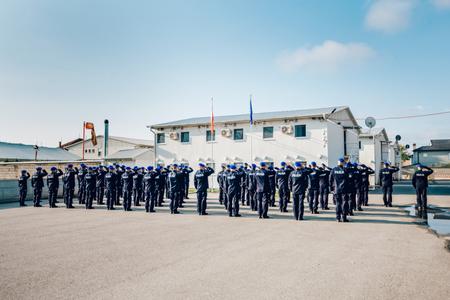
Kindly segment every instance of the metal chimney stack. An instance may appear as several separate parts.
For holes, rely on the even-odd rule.
[[[109,134],[109,122],[106,118],[104,121],[104,158],[105,160],[108,156],[108,152]]]

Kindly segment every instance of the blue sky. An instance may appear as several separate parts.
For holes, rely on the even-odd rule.
[[[146,138],[150,137],[146,125],[177,119],[210,114],[210,98],[214,97],[215,115],[247,113],[249,93],[254,95],[254,112],[342,105],[349,105],[357,117],[388,117],[450,110],[450,0],[390,0],[368,1],[358,0],[330,1],[198,1],[2,0],[0,6],[0,101],[3,111],[0,121],[0,141],[35,143],[53,146],[60,140],[66,141],[80,136],[83,120],[95,122],[98,132],[102,132],[104,119],[109,118],[113,135]],[[450,138],[450,114],[434,117],[378,122],[378,126],[385,126],[390,136],[401,134],[405,143],[427,144],[431,138]]]

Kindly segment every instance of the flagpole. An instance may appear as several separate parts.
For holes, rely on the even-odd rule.
[[[84,160],[85,156],[85,130],[86,124],[84,123],[86,123],[84,120],[83,125],[83,135],[82,150],[82,160]]]
[[[253,163],[253,117],[252,100],[252,96],[250,93],[250,163]]]

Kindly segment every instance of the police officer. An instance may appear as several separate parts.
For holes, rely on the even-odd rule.
[[[370,182],[369,181],[369,176],[375,173],[373,169],[363,164],[360,167],[361,183],[359,196],[362,198],[358,201],[364,206],[368,206],[368,195]]]
[[[230,172],[227,172],[226,181],[226,185],[225,183],[227,194],[227,208],[229,217],[235,216],[233,217],[240,217],[239,210],[239,197],[241,186],[242,173],[238,171],[236,165],[232,164],[230,166]]]
[[[194,186],[197,192],[197,211],[199,215],[207,215],[206,211],[207,205],[207,192],[209,185],[208,177],[214,173],[213,169],[209,167],[206,167],[203,163],[199,163],[199,170],[195,172],[194,179]]]
[[[87,166],[83,163],[81,163],[80,166],[80,168],[77,175],[78,183],[78,198],[79,204],[85,204],[86,191],[86,187],[85,180],[84,181],[85,176],[88,172]]]
[[[317,163],[313,161],[312,163],[311,161],[311,167],[310,171],[311,171],[308,175],[309,182],[308,191],[309,208],[311,213],[314,214],[319,214],[318,210],[319,200],[320,176],[323,172],[317,167]]]
[[[347,192],[347,187],[349,183],[349,179],[347,170],[344,167],[345,160],[341,158],[338,162],[338,165],[334,168],[332,170],[330,174],[330,187],[335,196],[336,202],[336,218],[338,222],[349,222],[348,218],[347,218],[349,207],[348,199],[345,196]]]
[[[353,174],[354,178],[355,194],[354,198],[355,198],[354,202],[356,206],[355,208],[359,211],[363,211],[362,206],[363,203],[362,200],[363,199],[362,194],[363,190],[362,185],[363,187],[362,178],[362,174],[361,169],[357,162],[352,165],[354,170]]]
[[[34,194],[34,207],[41,207],[40,200],[41,202],[42,195],[42,191],[44,184],[43,178],[48,175],[47,171],[46,170],[41,168],[42,167],[37,167],[36,170],[31,179],[31,183],[33,188]]]
[[[183,190],[183,187],[185,183],[185,176],[180,170],[177,164],[173,164],[171,168],[171,172],[167,176],[168,185],[170,197],[170,208],[171,214],[179,214],[178,208],[184,195],[182,194]]]
[[[122,183],[123,195],[123,207],[124,211],[132,211],[131,206],[133,187],[133,174],[130,166],[125,168],[125,173],[123,173],[121,179]]]
[[[125,166],[117,164],[116,167],[117,182],[116,183],[116,194],[115,205],[120,205],[120,197],[124,196],[123,195],[123,185],[122,176],[125,172]]]
[[[27,206],[25,203],[27,192],[27,184],[29,177],[30,179],[30,175],[26,170],[22,170],[21,173],[21,174],[18,180],[19,192],[19,205],[22,206],[20,207]]]
[[[143,193],[143,178],[144,176],[141,171],[136,165],[133,169],[134,172],[133,177],[133,201],[135,206],[140,206],[140,202],[142,201]]]
[[[328,204],[329,190],[329,177],[331,170],[331,168],[330,168],[324,164],[323,163],[321,169],[320,167],[321,172],[319,176],[319,196],[321,208],[323,210],[329,210]]]
[[[166,178],[167,177],[163,176],[163,169],[161,166],[157,166],[155,172],[156,172],[156,176],[155,180],[156,182],[156,186],[157,200],[155,206],[162,206],[165,191],[166,183]]]
[[[240,170],[243,175],[241,178],[241,188],[240,195],[242,206],[247,205],[249,205],[248,195],[247,188],[247,172],[249,171],[248,167],[248,163],[244,163],[243,167],[240,168]]]
[[[224,183],[226,167],[223,163],[221,166],[221,170],[217,175],[217,182],[219,186],[219,203],[222,205],[224,201],[224,193],[225,195],[224,187]]]
[[[383,195],[383,201],[385,206],[388,207],[392,207],[392,203],[393,181],[393,174],[399,171],[399,168],[395,167],[391,167],[389,162],[385,162],[384,164],[384,168],[380,170],[379,177],[380,182],[382,187]]]
[[[117,198],[116,194],[117,190],[117,186],[118,176],[116,172],[115,171],[115,167],[111,165],[111,166],[108,167],[108,171],[104,176],[104,186],[106,190],[106,201],[107,209],[110,210],[114,210],[114,204]]]
[[[257,206],[256,193],[256,182],[255,180],[256,164],[251,164],[251,169],[247,172],[246,177],[248,194],[249,204],[252,211],[256,211],[258,210]]]
[[[59,177],[63,175],[63,172],[59,169],[53,166],[50,170],[52,171],[47,175],[47,183],[49,194],[48,192],[48,197],[49,207],[52,208],[58,207],[56,205],[56,201],[58,193],[59,185]]]
[[[287,208],[289,197],[290,192],[289,187],[289,176],[292,171],[293,171],[291,167],[287,165],[285,161],[281,162],[281,168],[276,171],[276,176],[275,174],[276,182],[276,187],[278,188],[279,196],[279,206],[280,212],[288,212]]]
[[[276,172],[274,169],[273,165],[269,165],[267,168],[267,171],[269,176],[270,198],[269,202],[271,207],[275,207],[275,203],[276,187]]]
[[[96,194],[97,204],[104,204],[103,199],[104,199],[104,195],[105,187],[104,178],[107,172],[106,168],[102,165],[100,165],[97,172],[96,183]]]
[[[258,208],[259,218],[269,218],[268,213],[268,208],[271,194],[270,193],[270,186],[269,171],[267,170],[267,166],[265,162],[261,162],[259,170],[255,171],[256,193]]]
[[[417,201],[416,208],[418,211],[418,217],[421,218],[426,219],[428,215],[427,214],[427,198],[428,178],[434,171],[430,168],[424,165],[418,164],[417,169],[414,174],[412,180],[412,184],[416,191],[416,199]]]
[[[96,190],[96,168],[94,167],[89,167],[88,169],[88,173],[84,176],[85,186],[86,197],[85,200],[85,208],[88,209],[93,209],[93,202]]]
[[[289,176],[288,183],[290,189],[292,193],[293,205],[294,218],[299,221],[305,219],[303,218],[304,212],[304,204],[305,194],[308,187],[308,175],[312,172],[309,168],[305,168],[301,162],[295,162],[295,170],[291,172]]]
[[[73,204],[73,200],[75,187],[75,179],[78,172],[77,168],[74,168],[72,164],[69,164],[66,169],[64,173],[62,178],[64,191],[64,201],[67,209],[68,208],[74,208]]]
[[[189,193],[190,177],[190,173],[194,172],[192,171],[194,170],[190,167],[186,165],[183,165],[182,168],[182,172],[184,176],[183,195],[183,199],[188,199],[189,199],[188,195]],[[183,200],[181,201],[184,202]],[[181,205],[180,207],[182,207]]]
[[[156,179],[158,175],[158,173],[154,171],[152,166],[148,166],[147,168],[147,172],[145,174],[143,178],[143,183],[145,199],[145,209],[148,213],[155,212],[154,208],[156,203],[157,198],[156,185]]]
[[[347,191],[345,197],[349,204],[349,215],[352,216],[355,214],[353,212],[356,208],[356,192],[357,188],[356,185],[358,180],[357,179],[358,173],[357,175],[356,170],[354,166],[351,162],[347,162],[345,166],[348,176],[348,181],[347,185],[346,190]]]

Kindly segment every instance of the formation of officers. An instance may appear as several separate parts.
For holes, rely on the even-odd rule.
[[[256,211],[261,219],[269,218],[269,206],[274,207],[278,204],[281,213],[288,212],[288,203],[292,202],[293,217],[299,221],[304,219],[304,199],[308,201],[310,214],[319,214],[319,205],[321,210],[329,210],[329,193],[333,195],[332,199],[336,209],[336,221],[341,222],[349,222],[348,216],[353,216],[356,211],[362,211],[364,206],[368,206],[369,177],[375,171],[366,165],[353,163],[340,159],[336,167],[331,168],[323,164],[319,167],[314,161],[307,165],[296,161],[293,166],[281,161],[280,167],[274,167],[263,162],[258,165],[246,163],[238,167],[234,164],[222,165],[222,170],[216,175],[219,186],[219,201],[224,207],[230,217],[240,217],[239,211],[240,205],[247,206]],[[116,164],[108,166],[89,167],[84,164],[77,168],[70,164],[63,171],[53,166],[49,172],[39,167],[32,176],[24,169],[19,179],[19,194],[20,206],[26,206],[27,182],[30,176],[34,194],[34,207],[40,207],[45,177],[49,193],[49,207],[56,207],[60,178],[62,178],[64,202],[67,208],[74,208],[73,203],[75,188],[78,183],[78,204],[84,204],[86,209],[93,209],[94,200],[99,206],[106,203],[107,210],[114,210],[115,206],[122,205],[124,211],[131,211],[132,204],[139,207],[144,201],[146,213],[155,212],[155,207],[163,205],[165,198],[170,199],[169,205],[171,214],[178,214],[188,196],[190,175],[194,170],[188,166],[175,164],[165,167],[132,167]],[[207,216],[207,192],[209,188],[209,177],[215,171],[201,162],[194,176],[194,186],[197,196],[197,214]],[[425,166],[419,165],[413,177],[413,184],[417,192],[417,208],[421,216],[426,217],[428,177],[433,171]],[[393,175],[399,169],[386,162],[380,171],[379,176],[383,192],[383,199],[385,207],[392,206],[392,197]],[[279,202],[275,203],[275,197],[277,189]]]

